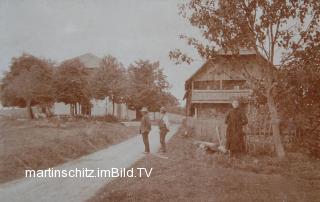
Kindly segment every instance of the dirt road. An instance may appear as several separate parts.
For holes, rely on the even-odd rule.
[[[4,202],[9,201],[22,201],[26,202],[30,201],[70,201],[68,202],[77,201],[85,201],[91,197],[104,185],[112,180],[112,178],[25,178],[0,185],[0,201]],[[138,135],[121,143],[81,158],[61,165],[53,168],[56,170],[71,170],[87,168],[88,169],[98,169],[125,168],[130,166],[137,160],[145,156],[142,154],[143,148],[142,137]],[[151,152],[156,153],[160,146],[158,131],[157,127],[153,127],[149,137],[150,137],[150,142]],[[167,136],[167,141],[171,138],[178,128],[178,125],[172,125],[172,129]]]

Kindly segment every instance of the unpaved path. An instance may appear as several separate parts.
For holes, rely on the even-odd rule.
[[[44,201],[51,201],[55,202],[60,201],[77,202],[86,200],[93,196],[101,187],[112,180],[112,178],[66,178],[25,178],[0,185],[0,202],[13,201],[17,202],[21,201],[25,202]],[[56,170],[75,170],[76,168],[81,170],[84,168],[97,170],[98,169],[125,168],[129,167],[136,161],[144,156],[142,152],[144,148],[141,135],[138,135],[121,143],[80,158],[53,168]],[[156,153],[160,146],[158,129],[154,126],[149,135],[151,153]],[[166,140],[169,140],[178,129],[178,125],[172,125],[171,130],[168,134]]]

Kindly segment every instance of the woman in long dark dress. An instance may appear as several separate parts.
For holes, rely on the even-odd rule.
[[[225,122],[227,124],[226,139],[226,149],[230,151],[230,155],[233,156],[245,152],[245,142],[244,137],[243,126],[247,124],[247,118],[245,114],[239,107],[239,102],[235,99],[232,103],[233,108],[227,115]]]

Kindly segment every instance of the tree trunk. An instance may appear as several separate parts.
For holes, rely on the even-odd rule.
[[[74,116],[74,106],[71,102],[70,107],[70,115],[73,116]]]
[[[115,111],[115,103],[113,99],[112,100],[112,109],[113,107],[112,115],[115,116],[115,113],[114,115]]]
[[[283,158],[285,157],[285,153],[283,145],[281,141],[280,130],[280,120],[277,109],[275,103],[274,98],[269,94],[267,97],[268,106],[270,114],[272,128],[273,138],[277,155],[279,158]]]
[[[69,104],[70,115],[72,116],[73,111],[72,110],[72,104]]]
[[[46,112],[46,117],[51,117],[52,116],[51,107],[50,106],[46,106],[45,110]]]
[[[75,102],[74,107],[75,112],[74,113],[76,117],[78,113],[77,110],[77,102],[76,104]]]
[[[46,107],[45,106],[41,106],[41,113],[46,114]]]
[[[27,115],[28,119],[33,119],[34,117],[33,112],[31,106],[31,100],[27,100],[26,104],[27,106],[26,105],[27,109]]]
[[[108,107],[107,109],[108,105],[108,101],[107,97],[105,97],[106,103],[106,109],[105,113],[107,113],[104,115],[108,115]]]
[[[136,119],[139,120],[141,119],[141,113],[139,109],[136,109]]]

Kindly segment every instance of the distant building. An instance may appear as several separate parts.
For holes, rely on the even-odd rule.
[[[243,73],[243,67],[253,76],[259,79],[262,79],[262,67],[261,62],[265,63],[268,61],[254,51],[242,49],[237,55],[234,55],[230,52],[225,52],[224,50],[220,50],[215,58],[208,61],[191,76],[185,83],[185,94],[187,115],[199,118],[207,118],[220,116],[224,116],[231,107],[232,98],[248,97],[252,92],[252,87],[246,76]],[[246,110],[249,106],[245,103],[243,103]],[[233,60],[229,60],[232,56]]]
[[[114,108],[112,103],[108,98],[106,98],[101,100],[95,99],[93,99],[89,102],[91,102],[91,106],[90,113],[92,116],[103,116],[107,114],[112,114],[114,110],[114,115],[120,119],[135,119],[135,111],[130,110],[127,105],[123,103],[119,104],[115,103]],[[95,71],[99,66],[102,60],[102,59],[96,56],[91,53],[88,53],[77,57],[72,59],[79,59],[84,65],[87,68],[91,71]],[[55,103],[52,109],[54,114],[59,115],[65,115],[70,114],[70,105],[67,105],[61,102],[62,103]]]

